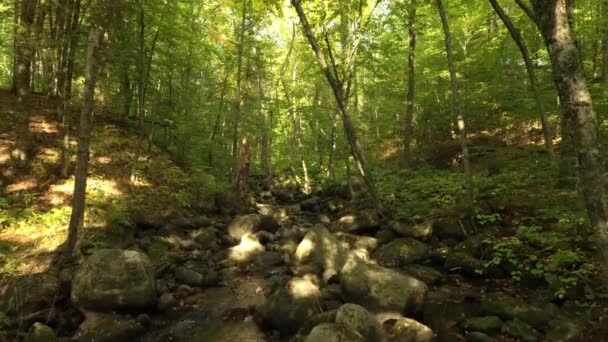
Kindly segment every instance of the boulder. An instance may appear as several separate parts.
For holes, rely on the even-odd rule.
[[[35,322],[30,328],[26,336],[22,342],[53,342],[57,341],[57,337],[53,329],[41,323]]]
[[[483,312],[489,315],[495,315],[505,319],[511,319],[515,318],[518,312],[525,308],[528,305],[522,300],[501,292],[490,292],[481,297],[481,308]]]
[[[344,264],[346,254],[344,249],[337,239],[322,225],[316,225],[309,231],[299,245],[294,255],[292,269],[295,275],[300,275],[310,273],[321,276],[326,281],[332,277],[338,275]]]
[[[246,211],[246,207],[240,197],[236,192],[221,192],[214,194],[214,203],[217,211],[221,214],[229,215],[233,215],[242,213]]]
[[[216,251],[219,247],[217,241],[217,236],[215,230],[206,228],[198,231],[194,233],[194,241],[204,250],[209,250]]]
[[[433,226],[432,222],[414,223],[407,223],[399,221],[390,221],[389,224],[389,228],[393,231],[399,235],[403,237],[408,237],[425,240],[432,236],[433,232]]]
[[[431,342],[433,338],[433,331],[425,325],[413,319],[403,317],[397,320],[390,329],[388,336],[388,341],[393,342]]]
[[[398,236],[393,230],[389,229],[381,229],[376,233],[375,237],[380,245],[383,245],[389,243],[389,242],[394,240]]]
[[[168,292],[164,292],[160,297],[158,301],[157,307],[157,311],[162,312],[169,310],[171,308],[177,304],[177,300],[172,293]]]
[[[443,280],[445,275],[441,272],[434,268],[422,265],[414,264],[403,267],[402,270],[409,275],[414,277],[422,281],[428,285],[434,284]]]
[[[265,247],[261,244],[257,235],[251,234],[248,233],[242,236],[238,245],[231,247],[228,251],[228,260],[233,263],[239,265],[247,265],[259,255],[265,251]]]
[[[451,238],[460,241],[465,240],[466,236],[464,232],[458,219],[449,217],[445,218],[442,218],[434,221],[432,225],[433,225],[433,231],[436,236],[442,239],[446,239]]]
[[[284,334],[288,334],[296,332],[305,322],[313,316],[321,312],[318,300],[320,293],[319,285],[314,276],[307,276],[301,278],[297,277],[292,279],[287,283],[274,290],[262,305],[258,306],[257,310],[264,324],[271,328],[279,331]]]
[[[338,231],[347,233],[356,234],[368,232],[373,231],[379,228],[380,224],[373,210],[365,209],[356,213],[350,214],[345,215],[340,218],[335,226],[335,230]]]
[[[109,249],[99,249],[87,258],[77,271],[74,277],[71,296],[72,302],[81,307],[94,310],[113,310],[117,309],[134,310],[142,310],[154,308],[157,300],[154,270],[148,257],[143,253],[129,250]]]
[[[307,211],[318,212],[320,209],[319,202],[320,204],[320,198],[315,196],[305,200],[300,203],[300,207],[303,211]]]
[[[8,282],[8,284],[0,288],[0,312],[5,312],[9,317],[26,316],[44,309],[51,308],[58,299],[59,295],[60,281],[54,276],[48,273],[36,273],[17,277]]]
[[[374,309],[393,310],[400,312],[416,312],[420,310],[424,302],[424,298],[427,291],[427,286],[421,281],[415,278],[392,269],[382,267],[374,264],[366,263],[358,258],[351,256],[342,269],[340,276],[340,283],[344,295],[348,300]]]
[[[246,234],[252,234],[261,230],[265,230],[270,232],[275,231],[279,227],[279,223],[271,216],[255,214],[250,214],[237,217],[231,221],[227,228],[227,233],[235,240],[239,241]]]
[[[468,275],[476,275],[476,270],[481,267],[481,261],[464,252],[452,251],[448,253],[444,266],[445,269],[449,271],[458,271]]]
[[[415,239],[409,238],[399,238],[379,248],[373,255],[380,265],[391,267],[398,267],[408,265],[423,260],[429,256],[430,251],[430,247],[426,244]]]
[[[110,315],[88,312],[86,319],[81,325],[77,334],[72,340],[80,342],[104,342],[131,341],[135,340],[145,332],[145,328],[137,320],[124,317],[117,315]]]
[[[356,304],[348,303],[341,306],[336,313],[335,323],[341,325],[349,330],[357,333],[363,337],[367,341],[378,341],[382,340],[382,328],[374,316],[363,307]]]
[[[501,332],[519,339],[520,341],[527,342],[535,342],[539,340],[540,334],[533,327],[526,323],[518,319],[506,322],[502,327]]]
[[[356,235],[345,233],[341,233],[339,232],[334,235],[342,245],[345,250],[351,251],[367,260],[372,253],[380,245],[377,239],[372,237]]]
[[[195,269],[184,267],[177,267],[175,270],[175,278],[179,283],[194,287],[199,287],[216,285],[219,281],[219,273],[211,268],[203,269],[205,268],[199,268]]]
[[[490,336],[486,334],[481,332],[474,331],[466,334],[466,341],[469,342],[491,342],[495,340],[490,337]]]
[[[503,321],[497,316],[484,316],[482,317],[474,317],[466,319],[463,324],[464,329],[471,331],[479,331],[488,333],[495,332],[499,331],[503,324]]]
[[[315,327],[306,338],[303,342],[362,342],[366,340],[362,337],[357,335],[350,332],[345,328],[337,324],[331,323],[324,323]]]

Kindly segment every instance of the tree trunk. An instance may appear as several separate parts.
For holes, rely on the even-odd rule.
[[[246,135],[242,140],[242,145],[240,150],[241,154],[240,159],[239,157],[240,162],[238,174],[238,190],[241,200],[247,203],[247,195],[249,191],[249,178],[251,158],[251,146],[249,138]]]
[[[413,0],[409,8],[408,23],[408,85],[406,101],[406,107],[404,131],[404,147],[403,145],[404,153],[404,158],[405,164],[409,166],[411,163],[412,158],[411,153],[411,142],[413,134],[414,97],[415,93],[415,57],[416,35],[415,27],[416,11],[416,4]]]
[[[307,18],[301,6],[301,0],[291,0],[291,3],[297,11],[303,30],[308,40],[320,66],[332,90],[338,106],[343,123],[345,134],[358,170],[362,177],[369,193],[375,210],[378,215],[382,215],[381,205],[376,192],[375,185],[367,164],[361,147],[358,142],[355,128],[351,121],[347,106],[347,99],[345,95],[344,83],[337,78],[339,76],[333,74],[319,45],[313,33]],[[351,66],[346,66],[347,71]]]
[[[210,135],[209,144],[208,160],[209,166],[213,166],[213,154],[215,138],[218,132],[224,106],[225,95],[228,83],[229,74],[227,69],[224,78],[220,97],[220,101],[217,113],[216,114],[212,131]]]
[[[608,85],[608,30],[607,28],[604,32],[603,40],[602,57],[602,82],[607,85]]]
[[[604,155],[600,141],[597,118],[593,110],[591,97],[588,90],[579,51],[576,44],[569,21],[567,4],[567,0],[532,0],[535,24],[539,27],[551,59],[555,83],[562,101],[563,113],[572,130],[573,145],[577,155],[581,185],[591,225],[594,229],[597,236],[596,240],[603,255],[605,264],[608,264],[608,178],[606,174]]]
[[[465,206],[466,214],[470,216],[473,212],[474,197],[472,175],[470,165],[470,160],[467,142],[465,120],[462,110],[459,97],[458,84],[452,51],[451,40],[451,34],[445,10],[443,5],[442,0],[435,0],[436,4],[441,20],[445,37],[445,46],[447,57],[447,62],[450,76],[451,86],[451,105],[452,117],[456,118],[457,122],[459,140],[461,145],[463,164],[465,179]]]
[[[32,31],[35,15],[37,0],[22,0],[20,9],[19,23],[17,29],[15,52],[16,72],[14,76],[14,80],[16,88],[16,103],[17,121],[16,142],[11,154],[12,158],[18,166],[22,166],[28,161],[29,157],[30,144],[29,137],[29,110],[25,104],[26,97],[30,94],[31,68],[31,63],[33,55],[32,36]]]
[[[538,87],[538,83],[532,60],[531,60],[529,52],[519,31],[514,25],[499,4],[497,0],[489,0],[495,11],[507,28],[512,38],[517,45],[524,61],[530,85],[530,89],[533,95],[541,122],[546,149],[553,166],[557,168],[557,162],[554,151],[552,140],[553,139],[551,129]]]
[[[241,97],[242,69],[242,63],[244,48],[244,39],[246,29],[247,11],[247,0],[242,0],[242,16],[239,32],[237,54],[237,75],[235,95],[235,103],[232,138],[233,141],[232,152],[234,160],[234,173],[233,175],[235,183],[238,182],[239,172],[238,173],[239,167],[238,142],[239,128],[241,117],[242,100]]]
[[[89,160],[89,149],[91,136],[95,86],[99,69],[99,56],[98,56],[102,35],[98,29],[94,27],[90,32],[88,42],[86,74],[86,78],[83,96],[83,103],[80,118],[80,124],[78,140],[78,147],[75,177],[74,193],[72,203],[72,211],[68,231],[67,247],[66,252],[68,257],[79,258],[80,252],[77,247],[77,243],[84,224],[84,219],[87,179]]]

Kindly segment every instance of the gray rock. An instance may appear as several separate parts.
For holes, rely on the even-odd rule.
[[[17,277],[13,279],[6,285],[0,288],[0,310],[11,316],[26,316],[43,309],[52,307],[58,299],[60,283],[56,277],[47,273],[37,273]]]
[[[320,293],[319,285],[314,277],[310,276],[306,276],[301,278],[293,278],[286,284],[274,290],[262,305],[258,306],[257,310],[265,325],[277,330],[284,334],[288,334],[296,332],[309,318],[321,312],[318,300]]]
[[[415,223],[406,223],[399,221],[390,221],[389,224],[390,229],[397,233],[399,235],[403,237],[409,237],[419,239],[428,239],[433,233],[433,225],[431,222]]]
[[[466,319],[464,323],[463,322],[463,327],[467,330],[471,331],[492,332],[499,331],[503,324],[503,321],[497,316],[485,316],[483,317],[475,317]]]
[[[336,224],[335,229],[337,231],[354,234],[367,232],[372,231],[379,228],[379,222],[372,210],[365,209],[353,214],[348,214],[341,217]]]
[[[168,292],[166,292],[161,295],[158,301],[157,308],[158,312],[163,312],[168,310],[177,304],[177,300],[172,293]]]
[[[525,342],[535,342],[539,340],[540,334],[533,327],[526,323],[518,319],[506,322],[502,327],[501,332],[508,335],[518,338]]]
[[[489,315],[495,315],[505,319],[511,319],[515,318],[518,311],[527,306],[525,302],[519,299],[506,294],[502,292],[493,292],[483,295],[481,301],[481,308],[483,312]]]
[[[318,197],[314,196],[310,198],[305,200],[300,203],[300,208],[304,211],[318,211],[321,209],[320,208],[319,204],[320,200]]]
[[[450,238],[460,241],[465,240],[466,236],[460,224],[459,220],[452,218],[443,218],[437,220],[433,222],[433,228],[434,234],[438,237],[443,239]]]
[[[71,300],[78,306],[94,310],[112,310],[116,309],[135,310],[142,310],[154,308],[157,302],[155,273],[149,259],[145,254],[136,251],[112,249],[102,249],[96,251],[84,261],[76,273],[72,286]]]
[[[343,327],[337,324],[331,323],[323,323],[313,328],[309,335],[306,337],[305,342],[361,342],[365,341],[363,337],[352,334]]]
[[[422,265],[412,264],[402,268],[405,273],[418,279],[422,281],[428,285],[434,284],[440,281],[444,278],[444,273],[441,272],[434,268]]]
[[[299,334],[309,334],[312,329],[317,326],[324,323],[335,323],[337,311],[337,308],[333,309],[319,313],[309,318],[301,329],[300,328]]]
[[[194,239],[196,243],[198,243],[203,250],[210,250],[214,251],[218,249],[219,245],[218,247],[216,232],[211,229],[208,228],[200,230],[194,234]]]
[[[90,313],[79,329],[79,333],[72,339],[79,342],[105,342],[128,341],[132,341],[144,333],[145,329],[140,323],[133,319],[126,318],[116,315],[102,315]]]
[[[341,306],[336,313],[335,323],[341,325],[347,329],[355,332],[362,336],[367,341],[378,341],[382,340],[382,328],[374,316],[363,307],[356,304],[348,303]]]
[[[345,250],[349,250],[354,252],[358,255],[365,255],[367,259],[373,251],[380,245],[377,239],[372,237],[356,235],[345,233],[341,233],[339,232],[334,235],[338,241],[342,244]]]
[[[23,341],[26,342],[53,342],[57,341],[57,337],[53,329],[41,323],[35,322],[30,328],[26,336]]]
[[[298,247],[294,255],[293,261],[294,261],[292,269],[295,275],[300,275],[310,273],[318,275],[327,281],[333,276],[338,275],[345,261],[345,252],[342,246],[336,238],[322,225],[316,225],[308,232]]]
[[[399,238],[379,248],[373,255],[376,260],[382,265],[388,267],[399,267],[423,260],[429,256],[430,249],[428,245],[415,239],[409,238]]]
[[[227,228],[227,232],[234,240],[240,241],[243,236],[247,234],[253,234],[260,230],[265,230],[271,232],[275,231],[279,226],[278,222],[271,216],[268,216],[256,214],[250,214],[237,217],[231,221]]]
[[[179,283],[188,285],[190,286],[199,287],[216,285],[219,281],[219,273],[213,269],[201,270],[195,270],[189,269],[185,267],[177,267],[175,270],[175,275],[176,279]]]
[[[493,340],[491,337],[484,333],[480,332],[470,332],[466,334],[466,341],[469,342],[492,342]]]
[[[447,256],[444,266],[445,269],[449,271],[458,271],[464,273],[468,275],[476,275],[475,271],[481,267],[481,261],[477,259],[466,253],[462,252],[452,251]]]
[[[376,233],[375,237],[380,245],[383,245],[388,243],[393,240],[398,236],[393,230],[389,229],[381,229]]]
[[[422,307],[427,290],[427,286],[422,281],[410,276],[391,269],[372,264],[366,263],[355,257],[351,257],[346,263],[341,272],[340,277],[340,282],[343,293],[348,300],[375,309],[394,310],[400,312],[412,312],[419,311]]]
[[[425,325],[413,319],[403,317],[397,320],[390,329],[388,339],[391,342],[431,342],[433,338],[433,331]]]

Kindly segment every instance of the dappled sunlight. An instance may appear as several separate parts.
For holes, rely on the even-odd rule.
[[[19,192],[24,192],[29,191],[34,189],[38,186],[38,182],[34,179],[33,178],[29,178],[27,179],[21,180],[16,183],[10,185],[6,187],[6,192],[7,194],[11,194]]]
[[[290,281],[288,285],[289,291],[292,296],[296,299],[316,298],[320,296],[321,292],[319,286],[313,276],[307,275],[302,278],[295,278]]]
[[[264,248],[261,244],[256,236],[251,234],[244,234],[241,238],[239,245],[235,246],[230,249],[228,257],[231,261],[239,263],[246,262],[251,260],[260,253],[264,252]]]
[[[31,117],[30,126],[30,130],[32,133],[45,134],[55,134],[59,133],[58,124],[53,122],[49,122],[46,117],[38,115]]]

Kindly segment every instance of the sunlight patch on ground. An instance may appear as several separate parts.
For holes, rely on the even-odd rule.
[[[30,127],[31,132],[36,133],[55,134],[59,132],[58,127],[56,123],[49,123],[44,116],[35,116],[31,118]]]
[[[7,145],[1,145],[0,148],[0,165],[3,165],[7,163],[10,159],[10,147]]]
[[[37,180],[30,178],[29,179],[25,179],[11,185],[7,186],[6,191],[7,194],[11,194],[13,193],[31,190],[38,186]]]
[[[105,156],[100,156],[95,159],[97,163],[103,164],[106,165],[112,163],[112,158]]]

